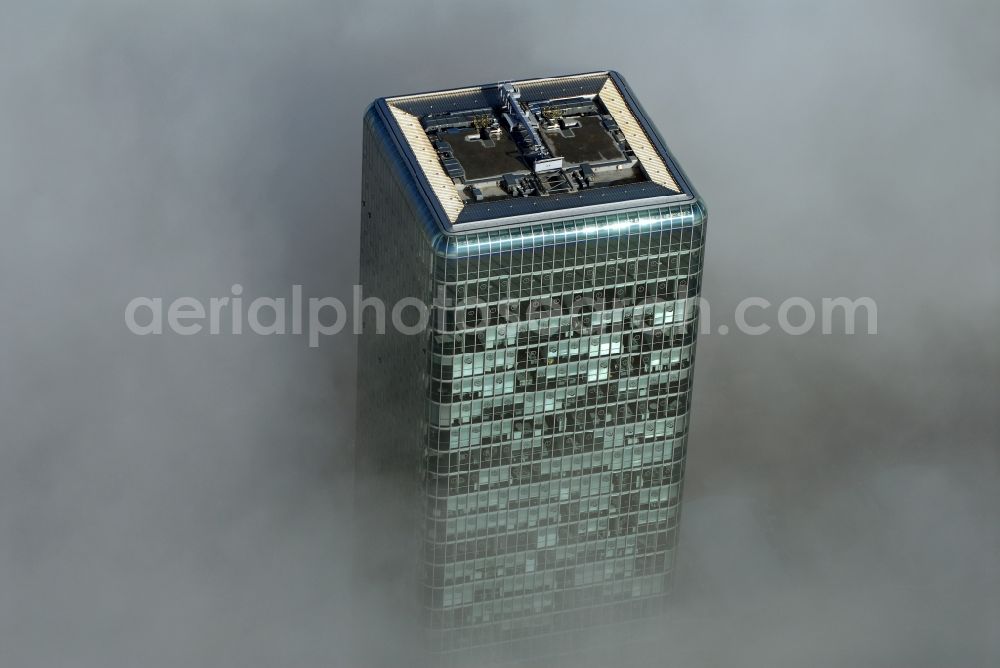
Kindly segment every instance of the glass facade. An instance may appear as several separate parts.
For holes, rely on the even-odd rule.
[[[366,122],[362,278],[386,299],[416,296],[433,303],[427,331],[403,340],[398,333],[375,334],[371,317],[366,317],[359,364],[359,471],[371,476],[412,474],[412,482],[392,486],[394,502],[378,501],[414,530],[413,554],[424,635],[434,666],[465,666],[524,661],[585,639],[592,630],[658,612],[671,585],[685,460],[704,242],[704,211],[696,199],[664,206],[622,205],[612,212],[525,225],[446,233],[431,224],[404,162],[395,156],[382,120],[371,112]],[[391,407],[405,424],[386,425],[383,411]],[[390,407],[385,401],[388,390],[398,397]],[[411,568],[404,554],[397,567]]]

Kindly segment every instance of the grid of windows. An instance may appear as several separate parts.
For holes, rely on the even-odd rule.
[[[435,263],[437,302],[430,341],[425,477],[424,596],[434,649],[446,656],[516,658],[532,637],[556,635],[658,609],[657,600],[667,591],[674,556],[685,451],[703,241],[702,219],[690,205],[454,237]]]

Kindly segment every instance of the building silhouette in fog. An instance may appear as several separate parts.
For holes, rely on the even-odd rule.
[[[518,662],[617,633],[623,623],[661,611],[673,572],[686,450],[705,225],[704,206],[620,75],[600,73],[527,80],[378,99],[365,114],[360,273],[365,297],[382,299],[386,311],[366,304],[360,342],[357,452],[359,559],[363,574],[399,582],[395,612],[413,619],[433,666]],[[392,327],[391,311],[416,330],[422,315],[413,297],[428,305],[426,327],[417,334]]]

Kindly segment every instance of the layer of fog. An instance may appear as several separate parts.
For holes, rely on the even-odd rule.
[[[0,305],[0,664],[7,666],[362,666],[349,643],[401,623],[362,615],[350,605],[348,452],[353,437],[355,341],[339,336],[315,351],[296,337],[134,337],[123,326],[123,307],[132,296],[220,296],[238,281],[249,295],[283,295],[296,282],[310,295],[349,297],[357,272],[361,113],[376,96],[518,77],[613,67],[624,73],[710,207],[706,292],[717,319],[744,297],[872,296],[880,306],[878,336],[707,336],[700,342],[675,612],[661,630],[657,666],[990,665],[1000,660],[998,584],[998,302],[1000,114],[996,7],[989,4],[686,5],[585,3],[378,5],[187,1],[35,3],[6,7],[0,27]]]

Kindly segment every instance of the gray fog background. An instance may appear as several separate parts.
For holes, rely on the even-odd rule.
[[[995,666],[1000,664],[1000,422],[1000,195],[1000,12],[996,3],[434,3],[177,2],[3,2],[0,27],[0,667],[365,667],[348,643],[380,626],[349,607],[347,454],[353,434],[355,341],[344,334],[311,351],[302,337],[135,337],[124,326],[124,306],[134,296],[222,296],[238,281],[248,296],[282,296],[300,282],[308,295],[348,296],[357,274],[361,115],[376,96],[520,77],[615,67],[628,80],[709,206],[711,221],[704,291],[717,324],[727,322],[742,297],[870,296],[878,302],[877,336],[705,335],[699,352],[676,608],[650,666]]]

